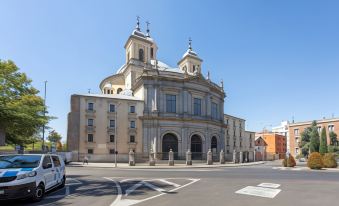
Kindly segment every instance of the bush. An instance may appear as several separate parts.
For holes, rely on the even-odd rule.
[[[283,160],[283,166],[286,167],[294,167],[296,166],[296,162],[293,156],[291,155],[289,155],[289,158],[284,157],[286,158]]]
[[[334,154],[330,153],[327,153],[323,156],[322,161],[323,159],[323,164],[325,168],[337,168],[338,164],[337,166],[337,162]]]
[[[310,169],[321,169],[323,168],[323,164],[322,157],[319,152],[314,152],[312,153],[311,153],[308,159],[308,160],[307,164]]]

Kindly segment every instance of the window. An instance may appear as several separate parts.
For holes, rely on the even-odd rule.
[[[87,141],[89,142],[93,142],[94,136],[93,134],[88,134],[87,137]]]
[[[166,112],[171,113],[175,113],[176,111],[176,95],[172,95],[168,94],[166,96]]]
[[[114,142],[115,140],[115,136],[114,135],[110,135],[109,139],[110,137],[110,142]]]
[[[87,153],[89,154],[93,154],[93,149],[88,149]]]
[[[87,121],[88,125],[87,123],[88,126],[93,126],[94,124],[94,120],[92,119],[88,119],[88,123]]]
[[[111,154],[115,154],[115,149],[110,149],[109,152]]]
[[[321,127],[319,126],[317,129],[319,134],[321,131]]]
[[[60,167],[61,165],[59,158],[56,156],[51,156],[52,158],[52,162],[53,160],[54,167]]]
[[[196,69],[194,64],[193,66],[192,73],[195,73]]]
[[[88,108],[86,108],[90,111],[93,111],[94,109],[94,103],[88,103]]]
[[[115,105],[113,104],[109,104],[109,112],[115,112]]]
[[[43,160],[42,167],[43,165],[43,169],[47,169],[52,167],[52,164],[50,156],[45,156]]]
[[[334,125],[330,125],[329,124],[328,129],[330,132],[334,132]]]
[[[201,99],[198,98],[194,98],[194,115],[199,116],[201,116]]]
[[[299,129],[294,129],[294,135],[297,136],[299,135]]]
[[[139,49],[139,60],[143,62],[144,62],[144,50],[143,49]]]
[[[131,121],[130,124],[130,128],[135,128],[136,124],[135,126],[135,121]]]
[[[135,137],[136,136],[132,135],[130,137],[130,143],[135,143]]]
[[[150,53],[151,51],[151,57],[153,60],[154,53],[154,49],[152,47]]]
[[[135,113],[135,106],[130,106],[130,113]]]
[[[299,148],[295,148],[295,153],[298,154],[299,154]]]
[[[118,94],[120,94],[122,92],[122,88],[118,88],[117,93]]]
[[[109,125],[110,128],[115,128],[115,120],[110,120]]]
[[[212,103],[211,108],[211,114],[213,119],[217,119],[218,117],[218,105],[216,103]]]

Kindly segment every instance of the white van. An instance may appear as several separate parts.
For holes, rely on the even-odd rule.
[[[17,199],[31,198],[34,201],[40,201],[44,196],[45,192],[46,192],[57,187],[64,187],[66,179],[64,162],[60,156],[51,154],[30,154],[20,155],[14,154],[16,155],[0,155],[0,200]]]

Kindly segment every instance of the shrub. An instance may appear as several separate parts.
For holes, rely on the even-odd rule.
[[[296,162],[293,156],[291,155],[289,155],[289,157],[284,159],[282,164],[283,164],[284,167],[294,167],[296,166]]]
[[[337,168],[338,164],[337,166],[337,162],[334,154],[330,153],[327,153],[323,156],[322,161],[323,159],[323,164],[325,168]]]
[[[319,169],[323,168],[323,164],[322,157],[319,152],[314,152],[312,153],[311,153],[308,159],[308,160],[307,164],[310,169]]]

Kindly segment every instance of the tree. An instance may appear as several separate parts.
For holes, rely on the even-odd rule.
[[[320,142],[320,141],[317,125],[317,123],[318,122],[314,121],[312,123],[310,135],[310,151],[311,153],[315,152],[319,152]]]
[[[323,154],[327,153],[327,138],[326,131],[325,127],[323,127],[321,133],[321,138],[319,152],[321,155],[325,155]]]
[[[330,140],[330,145],[336,146],[338,142],[337,138],[337,134],[335,132],[331,131],[329,134]]]
[[[48,140],[51,142],[58,143],[62,139],[61,135],[54,130],[53,130],[49,133]]]
[[[42,98],[36,95],[40,92],[31,85],[31,80],[27,77],[25,73],[20,73],[18,67],[11,61],[4,61],[0,60],[0,131],[4,131],[7,143],[10,144],[24,145],[32,142],[32,136],[37,133],[39,129],[42,125],[47,124],[50,118],[44,115],[44,103]]]
[[[304,157],[308,157],[310,148],[310,141],[311,137],[312,127],[307,127],[301,134],[301,142],[299,146],[301,148],[302,154]]]

